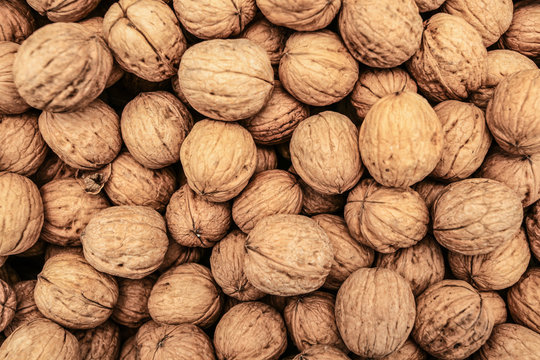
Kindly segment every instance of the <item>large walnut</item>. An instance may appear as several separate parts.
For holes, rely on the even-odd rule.
[[[137,328],[150,319],[147,303],[153,286],[155,282],[155,278],[152,275],[141,279],[118,279],[119,297],[112,314],[112,319],[117,323],[132,328]]]
[[[2,331],[11,323],[14,318],[16,311],[17,305],[17,301],[16,294],[13,288],[4,281],[0,279],[0,330]]]
[[[529,241],[530,249],[536,259],[540,260],[540,202],[536,202],[530,209],[530,211],[526,218],[526,228]]]
[[[79,330],[74,333],[79,342],[81,356],[81,360],[92,360],[96,359],[105,360],[117,360],[120,350],[120,340],[119,327],[113,322],[107,321],[93,329],[83,330]]]
[[[540,268],[530,268],[523,276],[520,281],[513,286],[509,291],[507,297],[508,309],[514,321],[529,328],[538,333],[540,333],[540,313],[537,311],[540,306]]]
[[[279,64],[279,63],[284,51],[287,33],[284,29],[274,25],[265,18],[262,18],[248,25],[240,35],[242,37],[248,39],[265,49],[273,66]]]
[[[525,0],[517,2],[514,6],[514,10],[512,22],[509,28],[501,38],[501,44],[506,48],[517,51],[526,56],[536,59],[540,59],[540,23],[539,19],[540,13],[540,4],[535,0]]]
[[[506,322],[507,318],[507,311],[506,304],[504,300],[497,292],[493,291],[489,291],[485,292],[480,292],[482,299],[490,315],[493,319],[494,326],[501,324]]]
[[[256,168],[254,173],[256,174],[264,171],[276,169],[278,166],[278,160],[276,151],[273,147],[263,146],[257,146],[257,163]]]
[[[46,16],[51,22],[75,22],[87,16],[98,5],[101,0],[77,0],[69,1],[47,0],[27,0],[28,4],[42,16]]]
[[[427,12],[435,10],[441,6],[445,1],[446,0],[415,0],[420,12]]]
[[[34,290],[37,280],[29,280],[27,281],[21,281],[14,284],[12,289],[15,291],[16,303],[16,308],[15,315],[11,321],[4,330],[4,334],[8,336],[21,326],[39,318],[45,318],[38,309],[34,299]]]
[[[6,0],[1,2],[0,3],[0,17],[3,19],[0,23],[0,41],[9,41],[19,43],[23,42],[34,30],[36,26],[30,8],[24,0]]]
[[[414,185],[413,188],[422,198],[425,202],[427,206],[430,211],[435,201],[440,194],[446,188],[446,184],[431,180],[432,179],[426,179]]]
[[[299,31],[313,31],[322,29],[329,25],[337,14],[341,5],[342,0],[302,0],[293,2],[286,0],[257,0],[257,5],[266,18],[271,22],[279,26],[284,26]]]
[[[13,70],[13,65],[19,46],[17,43],[5,41],[1,41],[0,44],[0,114],[19,114],[24,112],[30,107],[19,94],[14,83]],[[0,15],[2,10],[0,8]]]
[[[536,333],[525,327],[515,324],[505,323],[494,327],[491,336],[484,346],[478,351],[474,358],[476,360],[512,360],[516,359],[529,360],[533,360],[538,359],[538,354],[540,354],[540,334]]]
[[[314,345],[308,348],[307,348],[291,360],[349,360],[350,358],[341,350],[335,347],[327,345]]]

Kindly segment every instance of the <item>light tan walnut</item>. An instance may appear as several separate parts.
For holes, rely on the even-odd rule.
[[[265,17],[271,22],[279,26],[283,26],[288,27],[297,31],[312,31],[319,30],[328,26],[337,14],[343,1],[339,0],[302,0],[298,1],[276,0],[257,0],[257,5]]]
[[[15,58],[15,56],[19,48],[18,44],[14,42],[0,41],[0,114],[20,114],[26,111],[30,107],[19,94],[16,87],[13,75],[13,65]],[[0,7],[0,15],[2,10]]]
[[[502,37],[500,43],[505,48],[510,49],[518,52],[535,60],[540,57],[540,32],[539,28],[540,22],[539,18],[540,12],[540,4],[535,0],[526,0],[517,2],[514,6],[514,11],[511,25]]]
[[[120,350],[120,335],[118,325],[111,321],[107,321],[93,329],[83,330],[79,330],[73,333],[78,338],[81,355],[81,360],[92,360],[96,359],[107,360],[117,360]]]
[[[537,310],[540,305],[540,268],[530,268],[523,276],[509,291],[507,295],[507,300],[508,308],[513,320],[517,323],[523,325],[540,334],[540,315]]]
[[[98,5],[101,0],[74,0],[70,1],[62,0],[27,0],[29,5],[42,16],[47,17],[50,21],[57,22],[75,22],[87,16]]]
[[[497,292],[493,291],[488,291],[484,292],[480,292],[481,297],[493,319],[494,326],[505,323],[507,319],[507,311],[506,304],[504,300]]]
[[[248,25],[240,35],[242,37],[250,40],[259,45],[266,50],[272,64],[273,65],[277,65],[282,57],[285,45],[287,34],[286,30],[274,25],[265,18],[261,18]]]
[[[516,359],[531,360],[535,360],[540,352],[540,334],[536,333],[525,327],[515,324],[505,323],[494,327],[493,331],[491,336],[484,346],[478,351],[474,358],[476,360],[490,360],[494,359],[501,360],[511,360]]]

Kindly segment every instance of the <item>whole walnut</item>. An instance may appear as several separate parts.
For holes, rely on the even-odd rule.
[[[429,219],[429,212],[422,198],[413,190],[409,188],[392,188],[381,186],[372,179],[364,179],[349,194],[344,214],[351,235],[360,243],[382,253],[391,253],[401,248],[406,248],[414,245],[425,237],[428,229]]]
[[[523,216],[523,211],[520,199],[514,191],[498,181],[480,178],[464,180],[448,185],[433,204],[432,211],[433,233],[437,241],[443,246],[453,252],[465,255],[477,255],[490,253],[500,246],[514,238],[519,231]]]
[[[285,89],[298,100],[306,104],[316,106],[325,106],[338,102],[347,96],[352,90],[358,78],[358,64],[348,51],[341,39],[337,34],[327,30],[323,30],[315,32],[296,32],[288,38],[279,66],[279,77]]]
[[[49,182],[56,179],[71,178],[75,178],[77,170],[64,163],[54,152],[47,152],[47,154],[44,161],[38,169],[36,173],[34,174],[33,179],[36,185],[40,187]],[[0,143],[4,143],[1,140]]]
[[[413,341],[408,339],[400,348],[389,355],[380,359],[382,360],[427,360],[427,354]]]
[[[44,219],[43,210],[43,203],[38,188],[32,181],[25,177],[14,173],[0,171],[0,199],[2,199],[2,206],[0,206],[0,256],[12,255],[21,253],[32,247],[38,240]]]
[[[81,242],[83,247],[84,255],[88,262],[98,270],[113,275],[133,279],[141,279],[156,270],[162,262],[168,247],[168,241],[165,222],[162,216],[150,207],[140,206],[113,206],[100,211],[92,217],[81,235]]]
[[[9,285],[4,280],[0,280],[0,330],[2,331],[11,323],[14,318],[16,312],[17,302],[16,294],[13,288]]]
[[[523,325],[540,334],[540,315],[537,310],[540,305],[540,268],[530,268],[516,284],[510,288],[507,297],[508,308],[513,320],[517,323]]]
[[[191,115],[185,106],[172,94],[162,91],[155,92],[141,93],[128,103],[123,109],[121,121],[121,131],[124,142],[130,153],[138,162],[148,168],[153,169],[163,168],[179,161],[180,148],[182,143],[193,125],[193,121]]]
[[[519,155],[531,155],[540,152],[540,102],[536,101],[540,93],[540,69],[531,69],[517,72],[504,78],[498,85],[488,106],[486,113],[486,120],[492,135],[503,150],[509,153]]]
[[[242,37],[252,41],[265,49],[270,59],[272,65],[277,65],[279,63],[284,51],[287,33],[284,29],[274,25],[265,18],[260,19],[255,21],[248,25],[240,35]]]
[[[76,337],[60,326],[52,321],[45,319],[36,319],[20,327],[9,336],[3,343],[0,348],[0,359],[5,360],[10,360],[15,356],[19,359],[46,360],[52,359],[59,360],[81,360],[79,344]]]
[[[27,281],[21,281],[14,284],[13,289],[15,293],[16,303],[15,314],[12,320],[4,329],[4,334],[8,336],[21,326],[30,322],[36,319],[45,318],[38,309],[35,303],[34,296],[34,290],[37,280],[29,280]]]
[[[432,206],[435,201],[440,194],[446,188],[446,184],[442,183],[429,179],[424,179],[424,180],[414,185],[413,188],[422,198],[426,202],[427,208],[431,211]]]
[[[42,16],[46,17],[53,22],[64,22],[68,23],[77,21],[87,16],[98,5],[101,0],[81,0],[67,1],[45,0],[27,0],[29,5]]]
[[[83,330],[79,330],[74,333],[79,342],[81,356],[81,360],[92,360],[96,359],[107,360],[117,360],[120,350],[120,337],[118,325],[111,321],[107,321],[93,329]]]
[[[437,13],[430,18],[425,25],[425,29],[422,36],[422,45],[407,64],[408,69],[425,96],[434,101],[441,101],[453,99],[458,100],[466,99],[469,95],[479,89],[486,75],[487,63],[487,51],[483,44],[481,35],[468,23],[460,17],[444,13]]]
[[[56,23],[46,25],[34,32],[20,47],[15,58],[13,70],[15,84],[20,95],[32,107],[51,112],[64,112],[80,110],[89,104],[99,96],[104,89],[112,67],[113,59],[105,42],[93,32],[82,25],[73,23]]]
[[[0,17],[2,18],[2,22],[0,22],[0,41],[9,41],[21,44],[30,34],[34,32],[36,25],[29,6],[24,0],[6,0],[1,2],[0,3]]]
[[[26,111],[30,107],[19,94],[14,83],[13,70],[13,65],[19,46],[17,43],[5,41],[0,41],[0,114],[20,114]],[[0,7],[0,15],[2,10]]]
[[[273,147],[263,146],[257,146],[257,163],[256,168],[254,173],[256,174],[268,170],[272,170],[277,168],[278,164],[278,160],[276,151]]]
[[[75,329],[88,329],[96,327],[106,321],[112,313],[118,297],[118,286],[114,278],[96,270],[81,255],[65,253],[57,255],[47,260],[41,272],[37,277],[37,281],[34,291],[34,298],[38,309],[44,316],[64,326]]]
[[[153,287],[148,302],[148,309],[153,320],[163,324],[179,324],[188,323],[200,326],[204,328],[211,326],[218,320],[223,302],[221,291],[213,279],[211,271],[207,267],[193,263],[187,263],[173,268],[161,275]]]
[[[385,96],[370,109],[360,128],[359,137],[359,146],[363,162],[366,167],[375,180],[384,186],[399,187],[406,187],[422,180],[435,168],[441,157],[444,138],[441,124],[434,110],[424,98],[416,93],[406,91]]]
[[[337,294],[335,308],[337,325],[344,342],[348,349],[359,356],[381,358],[399,349],[406,341],[413,327],[416,312],[414,297],[408,282],[395,272],[391,270],[382,268],[362,268],[353,273],[343,284]]]
[[[202,42],[190,47],[183,56],[178,73],[180,88],[191,106],[200,113],[214,119],[228,121],[234,121],[251,117],[260,111],[270,98],[273,86],[273,70],[268,55],[264,49],[252,41],[245,39],[229,39],[223,40],[217,39]]]
[[[217,358],[220,360],[233,359],[238,360],[277,359],[284,352],[287,347],[287,334],[284,322],[280,314],[270,306],[259,302],[244,302],[233,307],[226,313],[222,317],[216,327],[214,335],[214,342]]]
[[[257,158],[256,146],[249,132],[236,123],[230,123],[205,119],[197,122],[182,144],[180,155],[181,162],[190,188],[207,200],[214,202],[225,202],[238,195],[247,184],[255,170]]]
[[[272,23],[279,26],[284,26],[299,31],[313,31],[322,29],[328,26],[337,14],[341,5],[342,0],[303,0],[292,2],[285,0],[257,0],[257,5],[265,17]]]
[[[537,359],[540,352],[540,334],[536,333],[525,327],[516,324],[504,323],[494,327],[493,331],[489,339],[486,343],[476,354],[474,360],[490,360],[494,359],[501,360],[512,360],[516,359],[531,360]]]
[[[199,262],[204,254],[204,248],[194,247],[187,247],[179,245],[175,240],[169,239],[169,246],[165,255],[165,257],[162,263],[158,269],[160,272],[164,272],[173,267],[186,263],[195,262]]]
[[[103,27],[103,34],[118,64],[125,70],[149,81],[156,82],[168,79],[176,73],[182,55],[186,49],[187,45],[178,21],[173,10],[162,1],[152,0],[121,0],[112,5],[104,16]]]
[[[308,215],[312,215],[337,212],[343,208],[346,202],[345,194],[329,195],[318,192],[299,178],[299,183],[302,189],[303,195],[302,213]]]
[[[308,348],[307,348],[291,360],[349,360],[350,358],[341,350],[335,347],[326,345],[314,345]]]
[[[493,319],[494,326],[501,324],[506,322],[507,318],[507,313],[506,304],[504,300],[497,292],[493,291],[487,291],[483,292],[480,292],[481,297],[488,311]]]
[[[415,0],[420,12],[427,12],[435,10],[441,6],[445,1],[446,0]]]
[[[153,286],[155,282],[155,278],[152,275],[141,279],[118,279],[119,294],[117,302],[111,317],[118,324],[132,328],[137,328],[150,319],[147,303]]]
[[[322,228],[313,220],[301,215],[294,215],[279,214],[269,216],[261,220],[251,231],[245,243],[246,254],[244,271],[250,283],[260,290],[268,294],[284,296],[289,296],[310,293],[323,285],[331,269],[333,258],[333,250],[328,236]]]
[[[536,202],[531,208],[525,220],[526,227],[529,243],[530,249],[533,254],[537,260],[540,260],[540,203]]]
[[[500,42],[503,47],[512,50],[516,51],[526,56],[536,59],[540,58],[540,35],[539,26],[540,4],[535,0],[526,0],[517,2],[514,6],[513,18],[509,28],[503,35]]]
[[[25,113],[17,115],[4,115],[0,114],[0,171],[7,171],[26,176],[34,175],[45,160],[48,150],[47,146],[38,128],[38,115],[35,111],[30,111]]]

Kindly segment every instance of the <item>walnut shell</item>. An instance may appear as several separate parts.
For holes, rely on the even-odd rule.
[[[147,302],[156,279],[150,276],[140,279],[118,279],[119,295],[118,300],[112,314],[112,319],[118,324],[132,328],[137,328],[150,319]]]
[[[415,316],[415,306],[414,297],[408,282],[392,270],[380,268],[362,268],[353,273],[343,284],[337,294],[335,307],[337,325],[345,344],[352,352],[363,357],[383,357],[399,349],[406,341],[413,327]],[[371,321],[374,317],[378,321]]]
[[[175,240],[169,239],[169,246],[164,259],[162,263],[158,269],[160,272],[164,272],[173,267],[186,263],[195,262],[199,262],[204,254],[204,248],[185,247],[178,244]]]
[[[13,70],[13,65],[19,46],[17,43],[5,41],[0,41],[0,114],[19,114],[25,112],[30,107],[19,94],[14,83]],[[0,14],[2,10],[0,7]],[[0,26],[0,32],[1,30],[1,24]]]
[[[329,238],[323,229],[313,220],[301,215],[293,215],[279,214],[269,216],[259,221],[249,234],[245,244],[246,254],[244,270],[248,280],[258,289],[268,294],[284,296],[298,295],[314,291],[323,285],[331,269],[333,258],[333,251]]]
[[[29,5],[42,16],[46,17],[53,22],[75,22],[87,16],[98,5],[101,0],[81,0],[67,1],[45,0],[27,0]]]
[[[427,360],[427,354],[415,343],[412,340],[408,339],[400,348],[389,355],[385,357],[381,358],[381,360]]]
[[[278,165],[278,161],[276,152],[273,147],[261,146],[257,146],[257,163],[255,171],[255,174],[265,171],[270,170],[276,169]]]
[[[531,208],[529,213],[526,218],[526,228],[529,241],[530,250],[536,258],[538,260],[540,260],[540,203],[536,202]]]
[[[517,323],[523,325],[540,334],[540,315],[537,310],[540,305],[540,268],[530,268],[523,276],[520,281],[510,288],[507,297],[508,308],[513,320]]]
[[[285,0],[257,0],[257,5],[265,17],[275,25],[288,27],[297,31],[313,31],[322,29],[328,26],[337,14],[341,5],[342,0],[304,0],[293,2]]]
[[[0,3],[0,12],[2,20],[0,24],[0,41],[9,41],[21,44],[29,35],[33,33],[36,26],[35,21],[32,15],[30,8],[24,0],[7,0]]]
[[[425,202],[428,209],[431,210],[433,204],[437,198],[440,194],[446,188],[446,184],[441,183],[434,181],[430,179],[424,179],[424,180],[414,185],[413,188],[422,198]]]
[[[207,200],[215,202],[225,202],[238,195],[247,184],[255,170],[257,161],[256,146],[249,132],[238,124],[208,120],[203,120],[196,123],[182,144],[180,155],[181,162],[190,188]]]
[[[485,292],[480,292],[481,298],[487,309],[493,319],[494,326],[501,324],[506,322],[507,318],[507,313],[506,304],[502,297],[498,293],[494,291],[489,291]]]
[[[514,6],[512,22],[509,28],[501,38],[501,44],[506,48],[517,51],[526,56],[536,59],[540,58],[540,35],[539,26],[540,4],[535,0],[518,1]]]
[[[189,48],[183,56],[178,73],[180,87],[184,95],[192,107],[202,114],[214,119],[228,121],[234,121],[251,117],[260,111],[270,98],[273,86],[273,70],[268,55],[262,47],[247,39],[233,39],[221,40],[217,39],[201,42]]]
[[[108,360],[117,360],[120,350],[119,326],[110,321],[107,321],[93,329],[85,330],[79,330],[74,333],[79,342],[81,356],[81,360],[91,360],[95,359]]]
[[[295,33],[288,38],[279,67],[279,77],[285,89],[298,100],[306,104],[317,106],[326,106],[340,101],[351,92],[358,78],[358,64],[348,51],[338,35],[328,30],[323,30],[315,32],[301,32]]]
[[[540,335],[532,331],[525,327],[515,324],[505,323],[494,327],[491,336],[484,346],[478,351],[474,358],[476,360],[489,360],[493,359],[502,360],[511,360],[515,359],[532,360],[537,359],[540,352]]]
[[[249,24],[240,35],[242,37],[252,41],[265,49],[270,59],[272,65],[277,65],[279,63],[284,51],[287,33],[284,29],[274,25],[265,18],[262,18]]]
[[[0,279],[0,331],[3,331],[11,322],[14,318],[16,312],[17,302],[16,294],[13,288],[4,281]]]
[[[420,48],[407,64],[408,69],[422,91],[430,100],[441,101],[453,99],[461,100],[466,98],[480,87],[486,75],[487,61],[487,51],[483,44],[481,35],[468,23],[460,17],[443,13],[437,13],[430,18],[425,25]]]
[[[13,289],[15,293],[16,301],[16,309],[15,314],[11,322],[5,327],[4,332],[5,336],[10,336],[16,329],[36,319],[45,318],[38,309],[34,299],[34,290],[37,280],[29,280],[27,281],[21,281],[14,284]]]
[[[308,215],[312,215],[336,212],[343,208],[346,202],[346,198],[344,194],[330,195],[319,193],[299,178],[299,183],[302,189],[303,195],[302,213]]]
[[[124,342],[121,349],[119,357],[119,360],[137,360],[136,355],[137,357],[137,351],[135,339],[135,336],[131,336],[131,337],[124,341]]]
[[[291,360],[350,360],[350,358],[341,350],[335,347],[326,345],[314,345],[308,348],[307,348]]]
[[[435,10],[441,6],[445,1],[446,0],[415,0],[416,4],[418,7],[420,12],[427,12]]]
[[[245,302],[232,307],[221,319],[217,325],[214,335],[214,344],[218,360],[232,359],[241,360],[264,359],[277,359],[285,350],[287,346],[287,334],[284,322],[279,313],[270,306],[259,302]]]
[[[49,182],[56,179],[70,178],[74,178],[77,170],[64,163],[53,151],[48,151],[44,161],[38,169],[36,173],[34,174],[33,179],[37,186],[40,187]]]
[[[19,274],[11,267],[9,263],[4,263],[0,268],[0,279],[12,286],[18,282],[21,281]]]

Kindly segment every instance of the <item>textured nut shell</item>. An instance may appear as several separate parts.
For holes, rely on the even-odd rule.
[[[426,177],[435,167],[441,157],[444,139],[441,124],[435,112],[424,98],[414,92],[403,92],[385,96],[372,107],[366,116],[360,128],[359,137],[359,146],[363,162],[369,172],[377,182],[385,186],[402,187],[410,186]]]
[[[436,199],[439,195],[445,189],[446,185],[429,179],[426,179],[414,185],[413,188],[422,198],[425,202],[429,210],[431,210],[432,206]]]
[[[291,360],[349,360],[350,358],[341,350],[332,346],[324,345],[313,345],[303,351]]]
[[[536,333],[525,327],[514,324],[506,323],[494,327],[492,334],[487,343],[483,346],[475,356],[474,360],[489,360],[493,359],[502,360],[511,360],[515,359],[532,360],[537,359],[540,352],[540,334]]]
[[[509,28],[502,37],[501,42],[504,47],[513,50],[517,51],[526,56],[532,57],[534,59],[540,57],[540,36],[539,25],[540,5],[534,0],[522,1],[515,4],[512,22]]]
[[[88,262],[98,270],[112,275],[134,279],[139,279],[148,275],[157,269],[162,262],[168,247],[168,241],[165,222],[162,216],[154,210],[148,207],[138,206],[115,206],[100,211],[92,217],[81,235],[81,242],[83,246],[84,255]]]
[[[149,0],[121,0],[112,5],[104,16],[103,27],[103,34],[118,64],[125,70],[149,81],[156,82],[165,80],[173,76],[176,72],[182,55],[186,49],[187,45],[174,12],[163,1]]]
[[[18,273],[11,267],[9,263],[4,263],[4,265],[0,267],[0,279],[12,286],[18,282],[20,281],[20,277]]]
[[[46,244],[42,239],[38,239],[38,240],[33,246],[22,253],[18,254],[16,254],[16,256],[24,258],[33,257],[38,257],[44,255]]]
[[[75,22],[87,16],[98,5],[101,0],[76,0],[72,1],[56,0],[27,0],[28,4],[42,16],[46,16],[50,21],[57,22]]]
[[[145,322],[150,319],[147,302],[156,279],[151,276],[141,279],[118,279],[119,295],[118,300],[112,314],[112,319],[118,324],[132,328],[138,328]]]
[[[208,120],[203,120],[196,123],[181,146],[180,159],[190,188],[209,201],[222,202],[230,200],[242,191],[255,171],[257,158],[255,143],[247,130],[237,124]]]
[[[5,172],[0,172],[0,199],[2,199],[2,205],[0,209],[0,256],[19,254],[32,247],[38,239],[44,220],[42,200],[38,189],[34,183],[27,178],[13,173]]]
[[[14,79],[19,93],[26,102],[33,107],[46,111],[57,112],[75,111],[83,108],[97,98],[104,88],[112,68],[112,57],[103,39],[82,25],[73,23],[53,23],[45,26],[37,30],[22,44],[17,53],[13,67]]]
[[[248,360],[277,359],[285,350],[287,346],[287,334],[284,322],[279,313],[270,306],[259,302],[245,302],[232,307],[221,319],[217,325],[214,335],[214,344],[218,360],[223,360],[227,359]]]
[[[249,40],[250,40],[265,49],[270,59],[272,65],[277,65],[282,57],[285,46],[286,38],[287,34],[285,29],[278,27],[271,23],[266,18],[262,18],[248,25],[240,35],[240,36]]]
[[[380,359],[384,360],[427,360],[427,354],[415,343],[412,340],[408,339],[399,349],[389,355]]]
[[[407,64],[408,69],[420,88],[426,96],[432,100],[441,101],[452,99],[459,100],[466,98],[480,87],[485,77],[487,64],[487,51],[482,42],[482,38],[472,26],[460,17],[443,13],[437,13],[427,21],[422,37],[422,43],[419,49]]]
[[[0,3],[0,16],[3,20],[0,24],[0,41],[10,41],[20,43],[30,35],[35,30],[35,21],[31,13],[30,8],[24,0],[7,0]]]
[[[506,304],[502,297],[498,293],[494,291],[490,291],[486,292],[480,292],[481,297],[488,311],[493,319],[494,326],[501,324],[506,322],[507,318],[507,311]]]
[[[537,203],[532,206],[526,218],[526,228],[529,241],[530,250],[536,258],[536,259],[540,260],[540,203]]]
[[[413,327],[415,316],[415,301],[410,287],[406,280],[392,270],[379,268],[362,268],[353,273],[343,284],[338,292],[335,305],[337,326],[345,344],[352,352],[363,357],[374,357],[379,358],[388,355],[401,347],[407,339]],[[378,321],[372,321],[375,317]]]
[[[297,295],[312,292],[323,285],[331,269],[333,258],[333,249],[325,231],[313,220],[301,215],[291,215],[280,214],[267,217],[258,222],[248,236],[245,246],[247,252],[244,270],[248,279],[256,288],[268,294],[284,296]]]
[[[223,301],[221,293],[212,276],[210,269],[196,263],[187,263],[171,269],[162,274],[152,289],[148,302],[149,313],[154,321],[165,324],[177,324],[188,323],[204,327],[208,327],[215,323],[219,317]]]
[[[135,336],[132,336],[123,342],[119,356],[119,360],[137,360],[136,355],[137,357],[137,351],[135,339]]]
[[[257,166],[256,164],[255,174],[268,170],[276,169],[278,165],[278,161],[276,152],[273,147],[261,146],[257,146]]]
[[[434,10],[440,7],[445,1],[446,0],[415,0],[416,4],[418,7],[420,12],[426,12]]]
[[[80,330],[74,333],[79,342],[81,356],[81,360],[92,360],[96,359],[107,360],[117,360],[120,350],[119,326],[110,321],[106,321],[106,322],[93,329],[85,330]]]
[[[303,195],[302,213],[308,215],[313,215],[327,213],[333,213],[343,208],[346,201],[344,194],[332,195],[323,194],[318,192],[299,178],[299,183],[302,189]]]
[[[180,87],[184,95],[192,107],[204,115],[214,119],[229,121],[234,121],[248,118],[258,113],[270,98],[273,86],[273,70],[268,55],[262,47],[247,39],[233,39],[221,40],[217,39],[201,42],[189,48],[183,56],[178,73]]]
[[[0,41],[0,114],[19,114],[24,112],[30,107],[19,94],[14,83],[13,72],[13,65],[15,58],[15,56],[19,48],[19,45],[13,42],[4,41]],[[0,7],[0,15],[2,10]],[[2,29],[0,24],[0,26],[0,32]]]
[[[295,33],[288,38],[279,67],[279,77],[285,89],[298,100],[306,104],[317,106],[326,106],[340,101],[351,92],[358,77],[358,64],[348,51],[338,35],[328,30],[323,30],[316,32],[301,32]]]
[[[508,308],[513,320],[517,323],[521,324],[538,333],[540,333],[540,315],[537,310],[540,305],[540,268],[530,268],[523,276],[520,281],[509,290],[507,297]]]
[[[38,309],[44,316],[66,327],[77,329],[91,329],[105,322],[111,314],[118,297],[118,287],[115,279],[94,269],[81,255],[65,253],[57,255],[47,260],[41,272],[37,277],[37,281],[34,291],[34,298]]]
[[[18,115],[0,115],[0,171],[4,170],[27,176],[34,174],[45,160],[48,150],[47,146],[40,133],[38,128],[37,113],[33,111]]]
[[[158,92],[141,93],[126,105],[122,113],[121,124],[122,137],[130,153],[138,162],[146,167],[153,169],[163,168],[179,161],[180,148],[182,143],[193,125],[192,117],[185,106],[174,96],[168,92],[160,91]]]
[[[164,259],[162,263],[158,269],[160,272],[164,272],[169,269],[176,266],[186,263],[193,262],[199,262],[204,254],[204,249],[202,248],[185,247],[178,244],[176,241],[169,239],[169,246]]]
[[[328,26],[337,14],[341,5],[342,0],[302,0],[293,2],[285,0],[257,0],[257,5],[266,18],[275,25],[288,27],[297,31],[313,31],[322,29]]]
[[[4,335],[9,336],[18,328],[36,319],[45,318],[38,309],[34,299],[34,290],[37,280],[29,280],[18,282],[13,285],[13,289],[15,293],[16,301],[16,311],[12,320],[4,330]]]
[[[0,330],[2,331],[10,324],[13,319],[15,315],[17,305],[17,301],[16,294],[13,288],[4,281],[0,279]]]
[[[71,178],[75,177],[76,170],[63,162],[54,152],[48,152],[46,157],[44,161],[38,169],[36,173],[34,174],[33,179],[37,186],[40,187],[49,182],[56,179]]]

